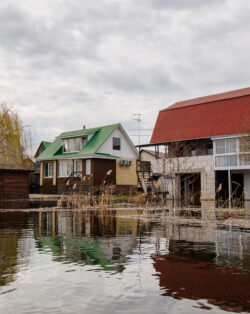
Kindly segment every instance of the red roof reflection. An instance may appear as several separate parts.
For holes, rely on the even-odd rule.
[[[180,299],[205,300],[210,304],[218,307],[222,310],[235,312],[238,313],[245,311],[250,313],[250,273],[244,273],[237,270],[219,266],[210,262],[198,262],[189,258],[172,255],[163,255],[159,256],[153,256],[154,263],[153,264],[157,273],[156,276],[159,277],[159,285],[166,291],[161,295],[170,296],[176,299]],[[210,309],[210,307],[198,302],[200,308],[206,309]]]

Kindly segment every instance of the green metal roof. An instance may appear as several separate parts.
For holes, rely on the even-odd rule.
[[[37,159],[38,161],[56,159],[74,158],[89,157],[93,156],[97,157],[116,158],[118,157],[107,154],[99,154],[98,151],[100,148],[114,131],[116,129],[121,125],[119,124],[109,125],[95,128],[78,130],[74,131],[61,133],[44,151]],[[78,152],[67,153],[63,153],[62,146],[62,139],[66,137],[69,138],[90,134],[95,133],[82,149]]]
[[[46,149],[51,143],[51,142],[46,141],[42,141],[42,143]]]
[[[71,138],[69,137],[74,137],[90,134],[99,130],[101,130],[99,129],[104,127],[95,127],[97,128],[84,129],[72,131],[66,132],[61,133],[59,136],[61,138],[67,137]]]

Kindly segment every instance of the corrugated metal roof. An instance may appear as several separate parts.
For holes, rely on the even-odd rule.
[[[46,141],[42,141],[42,143],[46,149],[51,143],[51,142]]]
[[[192,99],[181,101],[174,104],[165,109],[166,110],[171,109],[175,109],[184,107],[191,106],[199,104],[217,101],[222,100],[230,99],[239,97],[244,96],[250,95],[250,88],[243,88],[245,89],[241,89],[227,92],[223,93],[206,96]]]
[[[250,131],[250,88],[246,89],[224,93],[225,98],[221,99],[223,94],[204,97],[197,99],[180,102],[166,109],[159,112],[157,120],[150,143],[156,143],[180,140],[203,138],[207,138],[216,136],[245,133]]]
[[[101,154],[97,154],[99,149],[105,142],[108,138],[114,131],[116,129],[121,125],[119,124],[112,124],[114,125],[109,125],[92,129],[80,130],[70,132],[66,132],[59,135],[41,154],[36,160],[39,161],[43,160],[60,159],[67,158],[71,157],[78,158],[89,156],[101,156]],[[75,137],[76,135],[80,136],[86,134],[92,133],[94,131],[96,132],[93,136],[79,152],[65,153],[62,152],[62,138],[67,137]],[[115,157],[110,155],[109,157]]]

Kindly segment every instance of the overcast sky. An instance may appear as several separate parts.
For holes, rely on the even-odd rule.
[[[113,123],[121,122],[136,144],[137,122],[130,119],[137,113],[142,113],[142,128],[153,129],[159,111],[177,101],[250,86],[250,0],[81,0],[0,0],[0,102],[9,104],[17,109],[25,125],[30,125],[35,135],[34,146],[42,140],[51,140],[62,131],[80,129],[84,125],[91,127]],[[150,138],[143,135],[141,142],[147,143]],[[151,130],[143,130],[142,134],[151,134]]]

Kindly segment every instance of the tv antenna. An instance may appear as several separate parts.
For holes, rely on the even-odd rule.
[[[140,144],[140,138],[141,124],[141,113],[137,113],[139,114],[133,114],[134,118],[131,119],[134,120],[138,122],[138,136],[139,146]]]

